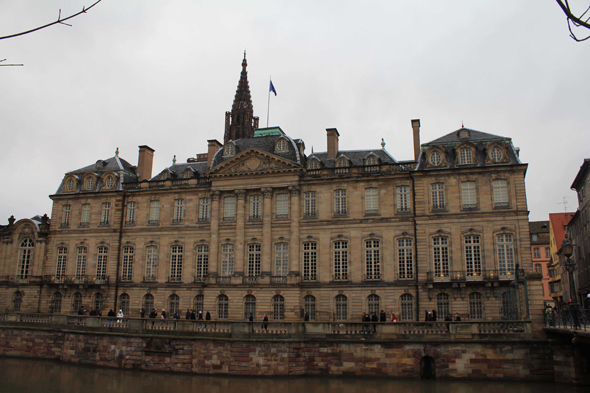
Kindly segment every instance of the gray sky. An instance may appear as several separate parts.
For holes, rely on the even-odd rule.
[[[291,137],[304,139],[307,153],[326,150],[325,129],[335,127],[340,131],[340,149],[377,148],[384,137],[387,150],[398,160],[413,159],[410,119],[420,118],[422,144],[460,128],[462,121],[467,128],[512,138],[514,145],[521,148],[521,160],[529,165],[526,181],[530,220],[547,220],[549,212],[563,212],[562,198],[567,196],[568,210],[575,211],[578,202],[569,187],[588,152],[590,113],[588,100],[590,43],[577,43],[569,38],[565,18],[554,0],[437,1],[288,1],[104,0],[87,13],[71,20],[72,27],[58,25],[28,35],[0,41],[0,58],[9,63],[24,63],[25,67],[0,67],[0,178],[0,223],[13,214],[17,219],[51,212],[50,194],[54,193],[65,173],[112,156],[119,146],[120,156],[136,166],[139,145],[146,144],[155,149],[154,175],[172,163],[173,154],[181,162],[207,150],[207,139],[223,140],[225,110],[230,110],[238,81],[243,51],[247,50],[249,78],[255,113],[265,127],[270,74],[279,96],[271,97],[270,126],[279,125]],[[95,0],[0,0],[0,37],[55,21],[60,7],[63,15],[71,15]]]

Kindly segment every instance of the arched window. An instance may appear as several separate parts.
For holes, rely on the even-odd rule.
[[[288,151],[288,145],[286,140],[281,138],[277,141],[276,146],[275,148],[276,152],[284,152]]]
[[[105,181],[105,185],[106,189],[111,189],[113,187],[114,183],[114,177],[112,176],[108,176]]]
[[[194,309],[197,315],[198,315],[199,311],[204,312],[204,296],[203,294],[199,294],[195,296],[194,301]]]
[[[217,301],[218,315],[218,319],[228,319],[228,310],[229,300],[227,296],[223,294],[221,294],[220,296],[219,294]]]
[[[73,294],[72,311],[73,314],[78,313],[78,312],[82,307],[82,294],[78,292],[77,292]]]
[[[124,293],[120,295],[120,307],[119,307],[123,312],[124,316],[127,317],[129,316],[130,296],[128,294]]]
[[[19,256],[17,270],[17,279],[27,279],[29,275],[30,271],[30,266],[34,247],[34,243],[32,239],[25,239],[20,243]]]
[[[148,314],[149,315],[154,308],[154,296],[151,294],[147,294],[144,296],[143,303],[143,307],[147,315]]]
[[[410,321],[414,320],[414,303],[412,295],[407,293],[402,295],[400,299],[401,307],[401,312],[400,321]]]
[[[285,318],[285,312],[284,297],[280,295],[276,295],[272,298],[273,314],[273,319],[276,320],[284,320]]]
[[[179,312],[180,307],[179,300],[179,296],[175,294],[173,294],[169,296],[169,305],[168,307],[172,317],[172,314],[173,316],[175,312]]]
[[[469,294],[469,300],[470,320],[479,320],[483,318],[483,301],[482,296],[479,292],[474,292]]]
[[[61,313],[62,295],[60,292],[55,292],[52,296],[50,306],[50,312],[53,313]]]
[[[232,143],[230,143],[226,145],[224,149],[224,156],[231,156],[235,155],[235,145]]]
[[[346,321],[348,317],[348,300],[346,296],[342,294],[340,294],[336,296],[335,301],[335,320],[340,321]]]
[[[19,291],[16,291],[13,296],[13,311],[16,312],[20,312],[21,310],[22,301],[23,297],[23,293]]]
[[[459,152],[459,164],[471,164],[472,162],[472,150],[468,148],[461,148]]]
[[[376,313],[374,314],[379,315],[380,309],[380,298],[377,294],[372,294],[368,296],[367,301],[368,310],[369,314]]]
[[[67,180],[66,185],[66,191],[71,192],[75,190],[75,185],[76,187],[75,180],[72,178],[71,178]]]
[[[103,293],[96,293],[94,297],[94,309],[102,310],[103,308],[104,302],[104,298],[102,294]]]
[[[316,319],[316,299],[313,295],[308,295],[304,297],[304,311],[308,314],[310,322],[311,321],[315,321]]]
[[[244,320],[248,320],[250,315],[251,313],[255,319],[256,313],[256,300],[255,296],[251,295],[247,295],[244,299]]]
[[[446,315],[451,313],[450,312],[450,298],[448,294],[444,293],[441,293],[437,295],[437,318],[443,321]]]
[[[85,189],[88,191],[92,191],[94,188],[94,177],[90,176],[89,175],[86,179],[85,184]]]

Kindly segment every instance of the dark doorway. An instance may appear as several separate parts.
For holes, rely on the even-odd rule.
[[[421,359],[420,364],[420,369],[421,379],[436,379],[436,374],[435,361],[432,357],[428,356],[426,356]]]

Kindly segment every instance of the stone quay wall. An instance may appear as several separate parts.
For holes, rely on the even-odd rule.
[[[579,372],[573,359],[568,358],[573,349],[562,343],[556,347],[549,340],[489,341],[481,342],[432,340],[428,341],[408,341],[344,339],[334,340],[217,339],[198,337],[153,336],[121,333],[98,333],[52,329],[0,327],[0,356],[40,358],[97,366],[214,375],[291,376],[295,375],[370,376],[401,378],[420,378],[426,366],[434,369],[437,378],[530,380],[551,382],[584,383],[577,376]]]

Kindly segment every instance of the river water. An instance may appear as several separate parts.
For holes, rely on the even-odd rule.
[[[549,383],[523,382],[454,381],[444,380],[431,381],[386,379],[382,378],[302,377],[241,377],[209,376],[101,368],[34,359],[0,358],[0,393],[111,393],[173,393],[195,392],[212,393],[343,393],[387,393],[391,392],[408,393],[561,393],[567,389],[568,393],[580,393],[588,391],[583,388]]]

